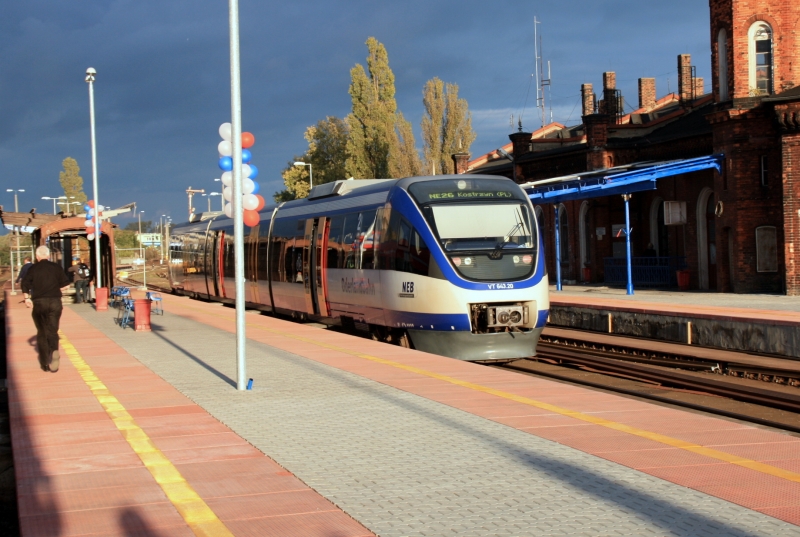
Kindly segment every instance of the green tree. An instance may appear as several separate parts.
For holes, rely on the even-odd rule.
[[[75,158],[67,157],[62,161],[63,170],[59,175],[59,181],[69,202],[78,202],[82,205],[87,201],[87,197],[83,190],[83,180],[80,174],[80,169]],[[65,209],[64,204],[60,208]]]
[[[309,147],[304,155],[295,157],[295,161],[299,160],[311,164],[314,184],[318,185],[347,178],[346,172],[348,129],[348,123],[339,117],[329,116],[314,125],[307,128],[304,135]],[[309,190],[309,171],[307,167],[295,167],[293,161],[288,163],[282,174],[286,189],[275,194],[274,199],[279,202],[306,197]]]
[[[360,63],[351,69],[351,83],[349,91],[352,102],[352,112],[347,118],[350,130],[347,146],[348,159],[346,167],[349,175],[358,178],[388,178],[401,176],[408,171],[419,168],[419,156],[415,150],[412,130],[397,109],[395,94],[394,75],[389,66],[388,55],[384,45],[371,36],[366,42],[368,50],[367,71]]]
[[[477,136],[471,125],[471,114],[468,109],[467,101],[458,97],[458,88],[456,84],[445,83],[438,78],[434,78],[426,83],[423,92],[423,102],[425,114],[422,120],[424,167],[425,173],[453,174],[455,170],[451,156],[455,153],[467,152]]]

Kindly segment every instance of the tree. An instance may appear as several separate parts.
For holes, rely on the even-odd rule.
[[[67,157],[62,161],[63,170],[59,175],[59,180],[68,202],[78,202],[82,205],[87,201],[87,197],[83,190],[83,180],[80,174],[80,169],[75,158]],[[63,208],[68,207],[64,204]]]
[[[309,171],[307,167],[297,167],[292,163],[299,160],[311,164],[314,184],[318,185],[347,178],[346,172],[348,129],[347,121],[337,117],[329,116],[315,124],[307,128],[304,135],[308,145],[308,149],[304,155],[295,157],[294,161],[288,163],[282,174],[285,186],[285,190],[275,193],[274,199],[278,202],[307,197],[309,190]]]
[[[352,102],[352,112],[347,118],[350,132],[347,145],[347,172],[355,178],[386,178],[402,176],[407,170],[419,169],[419,157],[415,149],[412,130],[398,110],[395,98],[394,76],[389,66],[388,55],[384,46],[371,36],[366,43],[368,50],[367,71],[358,63],[351,71],[351,83],[349,91]]]
[[[471,114],[468,110],[467,100],[458,98],[458,88],[456,84],[445,83],[438,78],[434,78],[426,83],[423,92],[423,102],[425,109],[425,114],[422,120],[423,150],[426,173],[434,173],[451,174],[455,172],[454,165],[451,156],[455,153],[469,152],[469,148],[477,136],[471,126]]]

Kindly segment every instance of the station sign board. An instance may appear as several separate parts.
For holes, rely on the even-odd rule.
[[[141,234],[137,234],[140,244],[147,246],[161,246],[161,234],[157,233],[143,233]]]

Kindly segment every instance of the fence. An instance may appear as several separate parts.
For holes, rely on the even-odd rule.
[[[633,285],[641,287],[678,287],[676,271],[686,269],[686,256],[670,256],[668,257],[631,257]],[[623,257],[610,257],[604,259],[605,283],[612,285],[625,285],[627,281],[627,259]]]

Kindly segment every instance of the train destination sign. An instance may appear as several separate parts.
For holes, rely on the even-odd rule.
[[[512,200],[516,199],[525,200],[524,192],[509,180],[475,179],[451,179],[445,180],[416,183],[410,185],[409,190],[418,203],[440,202],[470,200]]]

